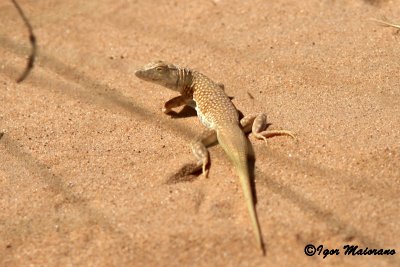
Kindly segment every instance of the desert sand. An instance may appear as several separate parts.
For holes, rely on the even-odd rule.
[[[97,1],[19,0],[20,4],[33,28],[38,48],[34,68],[23,82],[15,83],[25,66],[30,50],[28,31],[11,1],[0,1],[0,130],[3,134],[0,141],[0,266],[321,266],[400,266],[400,80],[400,32],[395,27],[383,27],[369,19],[388,18],[400,24],[400,1],[329,0],[229,1],[143,1],[101,0]],[[266,112],[271,129],[285,129],[297,133],[298,142],[286,137],[272,137],[267,144],[250,136],[256,155],[255,179],[258,203],[257,208],[266,247],[266,255],[262,256],[257,248],[238,179],[231,164],[219,146],[209,148],[212,161],[209,178],[197,177],[173,183],[169,180],[181,167],[194,161],[189,145],[193,137],[205,129],[191,111],[182,116],[167,116],[161,112],[163,103],[177,94],[162,87],[141,81],[133,73],[138,67],[158,59],[193,68],[224,84],[235,105],[244,114]],[[345,244],[357,245],[361,248],[396,249],[394,256],[350,256],[343,253]],[[322,255],[306,256],[304,250],[307,244],[340,250],[340,255]]]

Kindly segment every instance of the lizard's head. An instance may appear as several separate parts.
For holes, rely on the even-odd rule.
[[[162,61],[157,61],[150,63],[139,69],[134,73],[137,77],[143,80],[148,81],[164,86],[173,90],[179,90],[178,86],[179,76],[179,68],[172,64],[169,64]]]

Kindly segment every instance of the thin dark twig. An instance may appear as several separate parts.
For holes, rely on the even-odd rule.
[[[31,53],[28,58],[27,64],[24,71],[21,75],[16,81],[18,83],[22,82],[28,75],[33,68],[37,49],[36,38],[33,32],[33,29],[29,21],[25,15],[23,11],[19,5],[16,1],[17,0],[11,0],[25,24],[28,29],[29,33],[29,39],[31,44],[32,50],[31,48]]]

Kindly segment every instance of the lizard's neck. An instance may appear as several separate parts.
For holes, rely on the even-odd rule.
[[[178,68],[178,73],[177,78],[176,87],[181,94],[184,95],[190,96],[193,95],[193,71],[189,69],[185,68]]]

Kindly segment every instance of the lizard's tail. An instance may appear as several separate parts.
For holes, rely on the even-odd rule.
[[[250,174],[248,162],[248,155],[252,153],[251,145],[241,129],[235,125],[235,127],[224,128],[217,131],[218,142],[224,150],[234,165],[238,174],[251,220],[258,245],[262,251],[265,255],[265,250],[261,230],[256,211],[254,198],[253,196],[250,178]]]

